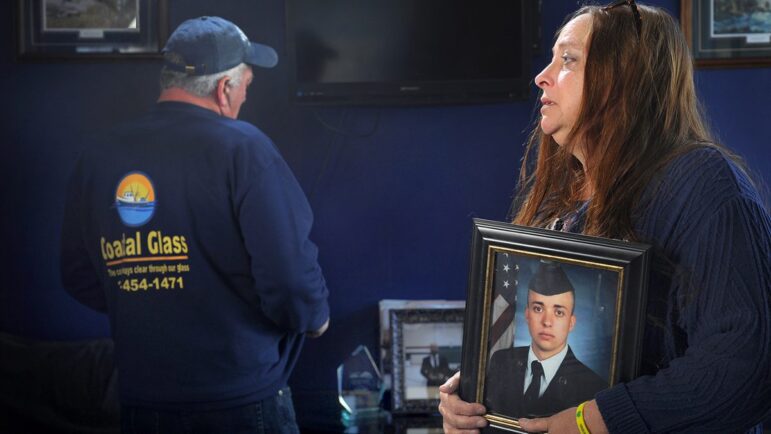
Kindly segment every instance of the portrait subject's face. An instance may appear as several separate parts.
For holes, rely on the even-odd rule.
[[[568,334],[575,327],[575,317],[573,313],[574,303],[574,294],[570,292],[549,296],[539,294],[531,290],[528,294],[528,302],[525,312],[525,317],[532,340],[532,349],[541,361],[559,353],[567,343]]]

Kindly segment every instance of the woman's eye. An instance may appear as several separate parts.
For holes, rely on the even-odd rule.
[[[575,61],[575,58],[572,57],[566,54],[563,54],[561,57],[563,64],[567,64],[571,63]]]

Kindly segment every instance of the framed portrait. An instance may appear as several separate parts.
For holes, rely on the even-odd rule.
[[[396,309],[390,311],[390,321],[392,333],[391,348],[393,382],[392,387],[392,412],[396,414],[417,413],[436,413],[439,402],[438,387],[460,369],[461,357],[461,346],[463,330],[464,309]]]
[[[681,0],[681,25],[692,52],[697,67],[711,67],[732,66],[739,67],[771,65],[771,3],[767,0]]]
[[[619,382],[633,379],[638,374],[640,359],[639,348],[643,332],[649,256],[649,245],[474,219],[463,340],[460,396],[465,400],[484,404],[488,411],[487,418],[491,427],[520,433],[519,417],[546,417],[593,398],[594,394]]]
[[[160,58],[162,48],[168,36],[167,0],[17,0],[17,44],[19,60],[103,59],[107,60],[141,58]]]

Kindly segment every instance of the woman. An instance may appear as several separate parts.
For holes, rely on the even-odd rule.
[[[531,432],[577,433],[581,422],[591,433],[682,432],[743,432],[757,427],[771,407],[771,217],[737,158],[712,141],[698,108],[689,51],[676,21],[661,9],[637,5],[631,0],[623,0],[606,7],[585,6],[573,14],[557,35],[551,62],[534,80],[542,91],[540,127],[532,134],[521,173],[513,223],[651,243],[655,257],[650,277],[641,377],[598,393],[583,406],[580,419],[574,407],[545,419],[519,420],[524,429]],[[461,401],[457,394],[458,374],[439,389],[445,433],[472,432],[486,425],[483,405]]]

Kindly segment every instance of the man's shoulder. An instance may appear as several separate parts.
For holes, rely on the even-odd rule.
[[[510,383],[519,384],[523,381],[526,370],[527,358],[529,347],[512,347],[496,351],[491,357],[488,369],[486,374],[488,379],[487,386],[491,392],[497,391],[509,395]]]
[[[590,368],[582,362],[576,358],[569,346],[568,352],[559,369],[558,374],[561,374],[571,378],[578,379],[588,384],[595,384],[607,386],[607,382]]]
[[[153,125],[156,121],[161,128],[175,130],[180,134],[205,138],[214,137],[224,144],[248,144],[261,143],[268,144],[273,147],[272,142],[268,136],[254,124],[241,120],[220,115],[208,109],[188,104],[176,103],[165,103],[156,106],[149,110],[140,118],[130,124],[143,124]]]
[[[493,360],[500,361],[526,360],[528,355],[529,346],[524,346],[520,347],[511,347],[495,351],[491,357],[491,364]]]
[[[276,150],[275,146],[270,138],[261,130],[256,126],[248,122],[222,117],[204,126],[213,137],[221,146],[238,148],[242,147],[255,148],[259,150],[272,152]]]
[[[270,138],[256,126],[248,122],[198,111],[187,114],[181,122],[178,118],[166,119],[161,120],[165,123],[162,129],[166,129],[172,134],[179,134],[179,140],[187,142],[186,147],[191,148],[199,147],[210,155],[224,154],[226,156],[236,156],[237,160],[262,161],[266,166],[281,156],[278,149]]]
[[[222,123],[223,127],[229,131],[229,133],[235,136],[242,136],[246,139],[269,142],[273,143],[268,136],[261,130],[257,126],[246,121],[235,119],[224,118]]]

